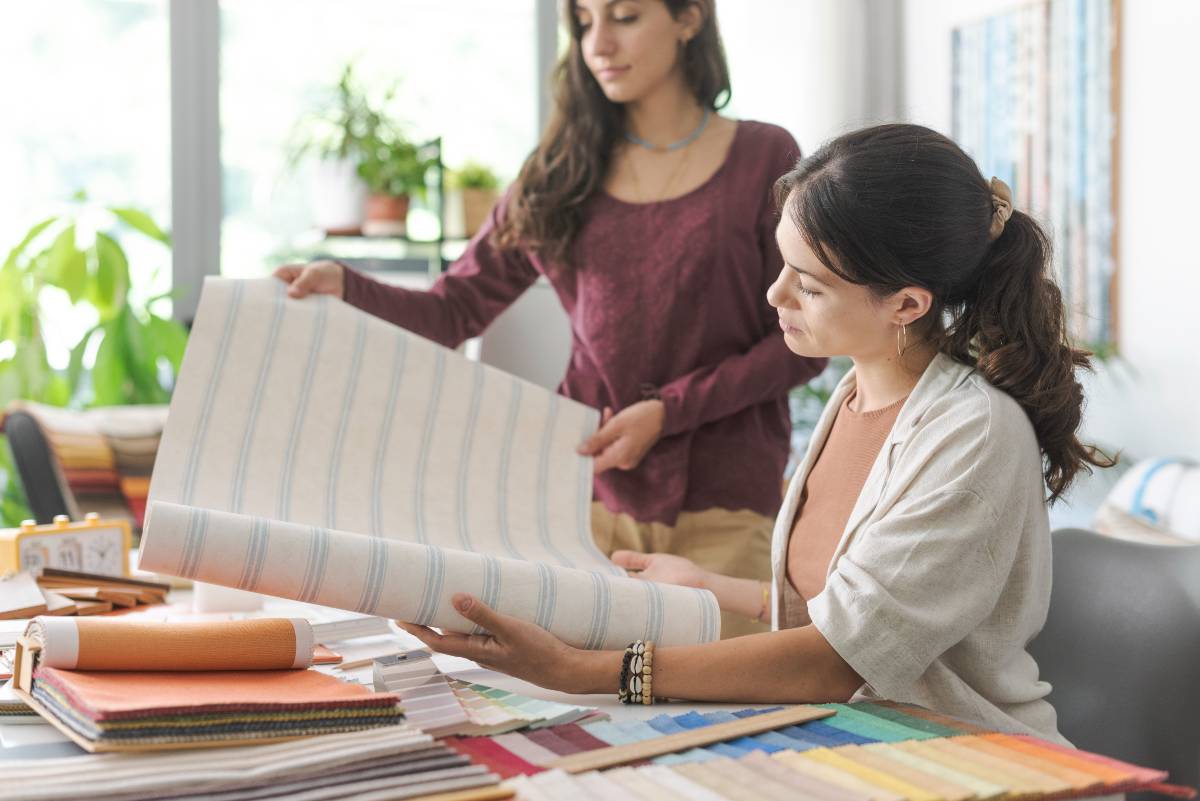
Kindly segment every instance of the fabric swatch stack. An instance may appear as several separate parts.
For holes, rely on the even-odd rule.
[[[25,411],[34,417],[42,429],[62,469],[63,475],[82,511],[97,511],[110,513],[116,509],[126,508],[138,528],[142,526],[146,507],[150,478],[169,408],[162,405],[148,405],[98,408],[84,411],[65,409],[19,400],[8,407],[8,411]]]
[[[596,772],[578,764],[581,756],[605,754],[605,749],[648,744],[657,739],[756,716],[771,710],[745,710],[734,713],[663,714],[646,721],[573,724],[486,738],[449,738],[447,744],[511,780],[506,784],[527,801],[574,797],[693,799],[787,798],[802,796],[833,801],[962,801],[1019,797],[1028,801],[1096,796],[1149,789],[1188,798],[1187,789],[1163,785],[1167,774],[1025,736],[989,732],[918,708],[889,704],[860,703],[820,705],[836,713],[823,719],[669,754],[624,760],[625,766]]]
[[[0,686],[0,724],[16,722],[31,722],[39,720],[35,714],[24,701],[17,697],[13,692],[11,680],[6,680]]]
[[[544,727],[586,719],[592,720],[607,717],[594,708],[547,701],[449,677],[439,670],[428,651],[416,650],[377,658],[373,665],[373,685],[378,692],[392,692],[399,695],[405,712],[406,722],[436,737],[493,735],[521,729]]]
[[[535,729],[581,721],[597,721],[607,719],[608,715],[592,707],[573,705],[526,696],[501,689],[451,678],[449,685],[466,711],[470,724],[457,734],[480,736],[527,729]]]
[[[26,691],[31,706],[84,748],[95,751],[160,749],[219,744],[236,744],[397,725],[403,720],[397,698],[305,668],[311,663],[314,647],[310,625],[303,620],[267,619],[204,623],[159,623],[113,619],[40,617],[31,622],[27,635],[40,649],[27,686],[18,671],[18,689]]]
[[[4,762],[5,781],[0,784],[0,801],[78,801],[82,796],[94,801],[147,801],[152,798],[179,801],[240,801],[264,798],[301,798],[311,801],[404,799],[459,792],[459,798],[485,799],[510,797],[512,792],[498,788],[498,777],[412,728],[393,725],[385,729],[329,735],[251,747],[201,749],[166,753],[89,754]]]

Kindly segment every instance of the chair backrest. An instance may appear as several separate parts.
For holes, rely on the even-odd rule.
[[[4,422],[4,429],[29,507],[38,523],[50,523],[56,515],[67,515],[75,519],[79,519],[78,508],[55,455],[40,425],[34,416],[27,411],[17,410],[7,413]]]
[[[1029,647],[1044,678],[1054,687],[1049,698],[1057,710],[1060,731],[1078,747],[1171,772],[1172,784],[1200,785],[1200,545],[1157,545],[1118,540],[1080,529],[1064,529],[1053,534],[1053,590],[1046,627]]]

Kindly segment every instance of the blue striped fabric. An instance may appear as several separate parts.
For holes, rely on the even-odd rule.
[[[270,532],[270,523],[262,518],[254,518],[252,524],[252,530],[247,553],[244,561],[242,575],[237,587],[249,591],[254,591],[260,579],[266,561]]]
[[[383,476],[390,436],[399,394],[399,390],[406,363],[406,338],[397,337],[392,376],[389,387],[387,400],[384,410],[373,467],[370,518],[369,522],[370,534],[377,537],[383,536],[382,521]]]
[[[327,482],[325,525],[330,528],[337,528],[337,501],[342,455],[351,414],[360,377],[360,366],[365,345],[367,325],[365,316],[357,321],[351,360],[342,403],[342,408],[334,440]]]
[[[443,587],[445,571],[445,557],[442,549],[432,546],[426,546],[426,559],[425,580],[422,604],[413,622],[423,625],[430,625],[437,609]]]
[[[517,419],[520,406],[522,388],[519,379],[513,378],[504,436],[500,457],[500,469],[498,495],[500,501],[498,511],[498,524],[501,543],[507,555],[519,559],[520,555],[513,546],[511,538],[506,501],[508,497],[508,476]]]
[[[329,304],[325,297],[316,297],[316,318],[301,389],[298,397],[296,411],[293,417],[293,424],[286,448],[277,505],[276,518],[282,520],[291,520],[291,495],[296,463],[295,452],[304,431],[306,415],[318,359],[324,339],[324,331]]]
[[[425,422],[415,476],[413,505],[415,518],[414,522],[417,542],[427,544],[429,540],[426,528],[424,490],[425,475],[433,436],[445,372],[446,350],[437,348],[435,355],[434,375],[430,389],[430,398],[427,408]]]
[[[475,362],[472,372],[472,385],[467,422],[464,428],[459,468],[457,501],[459,541],[463,549],[469,551],[474,550],[470,530],[467,506],[469,495],[469,474],[471,463],[473,441],[479,414],[484,380],[484,369],[481,363]]]
[[[219,341],[212,379],[205,388],[203,404],[197,418],[196,426],[187,455],[179,498],[181,503],[189,506],[192,502],[196,478],[200,468],[202,449],[207,437],[207,430],[211,419],[213,406],[228,359],[228,351],[237,319],[244,284],[238,282],[234,287]]]
[[[320,592],[324,579],[328,560],[330,531],[320,527],[310,527],[310,544],[304,577],[299,595],[299,600],[310,603],[314,602]]]
[[[361,612],[367,614],[375,614],[382,594],[387,570],[388,556],[386,544],[382,539],[372,537],[369,546],[369,553],[367,575],[357,608]]]
[[[551,396],[545,421],[539,455],[537,490],[537,523],[539,539],[547,552],[563,566],[573,566],[572,562],[563,555],[553,543],[548,520],[548,495],[549,475],[554,429],[558,418],[559,396],[556,394]]]
[[[284,313],[285,307],[284,301],[286,286],[281,280],[276,289],[272,306],[272,314],[252,397],[250,411],[243,433],[242,443],[232,481],[230,511],[241,513],[244,499],[245,483],[247,466],[263,398],[265,394]]]

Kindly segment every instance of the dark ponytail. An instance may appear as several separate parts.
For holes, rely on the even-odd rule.
[[[934,295],[934,305],[919,331],[948,356],[976,368],[988,381],[1014,398],[1031,420],[1043,458],[1044,476],[1052,501],[1059,499],[1080,471],[1114,462],[1077,439],[1084,399],[1075,369],[1090,367],[1090,354],[1070,344],[1062,295],[1050,272],[1051,241],[1038,223],[1022,211],[1014,211],[994,240],[991,235],[994,219],[992,189],[969,156],[945,136],[918,125],[889,124],[856,131],[829,142],[777,182],[777,196],[823,264],[846,281],[866,286],[882,298],[910,285],[925,288]]]

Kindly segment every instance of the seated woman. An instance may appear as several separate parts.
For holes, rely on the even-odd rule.
[[[1010,190],[1001,180],[986,181],[970,158],[948,138],[921,126],[892,124],[860,130],[833,140],[778,181],[777,192],[783,211],[776,234],[785,265],[768,294],[791,350],[803,357],[849,356],[854,363],[824,412],[774,528],[772,585],[711,574],[677,555],[618,553],[614,560],[646,578],[710,588],[724,609],[771,618],[775,630],[708,644],[660,649],[645,661],[617,651],[589,652],[569,647],[533,624],[500,615],[466,594],[454,597],[455,609],[489,633],[470,637],[405,626],[428,645],[541,685],[580,694],[617,690],[621,681],[650,684],[652,692],[623,692],[623,701],[648,702],[651,697],[738,702],[826,702],[866,696],[912,703],[996,729],[1060,739],[1046,685],[1026,647],[1045,622],[1050,593],[1051,555],[1047,502],[1059,498],[1079,471],[1108,461],[1076,438],[1083,399],[1074,371],[1089,364],[1087,355],[1068,344],[1062,298],[1048,271],[1049,240],[1033,218],[1012,209]]]

